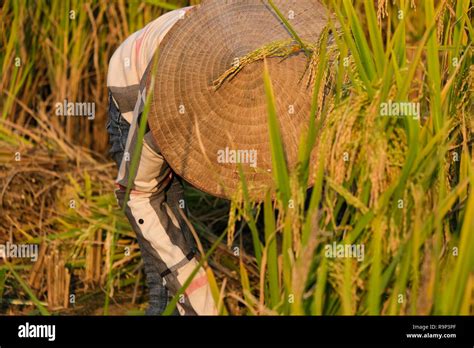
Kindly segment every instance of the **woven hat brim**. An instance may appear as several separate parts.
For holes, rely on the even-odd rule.
[[[265,1],[253,0],[208,0],[190,10],[184,19],[178,21],[162,41],[157,52],[157,62],[149,122],[152,133],[165,159],[176,173],[199,189],[216,196],[226,198],[233,197],[240,186],[239,164],[242,169],[252,198],[258,200],[263,199],[266,190],[274,188],[268,122],[267,102],[263,82],[263,61],[256,61],[245,67],[233,78],[216,90],[213,84],[237,59],[269,43],[292,38],[288,30]],[[305,82],[307,75],[307,58],[302,51],[285,58],[267,58],[268,65],[273,87],[282,140],[288,166],[291,170],[296,166],[300,139],[309,124],[312,91]],[[281,1],[274,1],[282,13],[292,14],[290,22],[303,40],[316,42],[325,25],[325,10],[318,1],[310,0]]]

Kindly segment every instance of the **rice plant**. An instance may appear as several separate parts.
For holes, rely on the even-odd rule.
[[[233,203],[233,220],[246,220],[253,234],[254,264],[260,275],[259,282],[249,283],[245,262],[240,265],[242,296],[238,299],[253,314],[329,315],[422,314],[473,314],[474,255],[470,251],[474,245],[472,219],[474,204],[471,192],[474,181],[472,154],[472,11],[469,1],[441,2],[426,1],[416,7],[408,1],[380,2],[377,10],[372,2],[332,1],[328,2],[329,8],[335,15],[329,25],[333,43],[326,37],[318,51],[311,122],[301,147],[300,167],[294,172],[288,172],[279,138],[279,127],[270,75],[264,71],[277,198],[274,202],[269,195],[262,204],[249,201],[243,194],[243,202]],[[318,160],[312,172],[314,187],[310,192],[306,190],[309,175],[308,158],[314,144]],[[330,255],[336,245],[363,254],[360,258]],[[385,114],[383,109],[394,105],[399,107],[416,106],[404,113]],[[252,226],[262,213],[264,222],[262,229],[254,232]],[[306,49],[290,27],[294,44]],[[327,53],[329,45],[336,46],[337,59]]]
[[[268,194],[263,202],[250,201],[245,177],[241,174],[241,194],[229,203],[187,188],[187,200],[191,211],[190,222],[202,246],[202,263],[206,268],[222,315],[400,315],[474,314],[474,232],[473,91],[474,87],[472,5],[471,0],[375,1],[325,0],[331,19],[318,42],[304,42],[270,0],[270,4],[289,30],[288,40],[270,44],[240,59],[249,64],[257,60],[282,59],[295,50],[304,51],[308,58],[308,88],[312,89],[312,106],[308,133],[300,140],[299,165],[295,171],[288,171],[279,134],[280,126],[270,74],[266,68],[261,72],[267,97],[269,133],[277,195]],[[33,266],[19,262],[0,263],[0,312],[9,314],[26,313],[45,315],[58,313],[87,314],[142,313],[147,301],[141,296],[144,283],[138,248],[131,230],[113,196],[114,165],[106,158],[105,107],[98,110],[94,123],[49,117],[55,103],[65,99],[90,100],[106,106],[105,77],[109,55],[128,35],[166,11],[200,1],[89,1],[22,2],[6,0],[1,5],[0,88],[1,121],[0,126],[0,240],[37,243],[43,247],[42,261]],[[232,68],[215,82],[216,88],[240,72]],[[178,293],[164,314],[172,314]],[[64,300],[66,295],[75,295],[74,302]],[[316,153],[317,163],[309,162],[312,153]],[[61,274],[61,283],[52,275]]]

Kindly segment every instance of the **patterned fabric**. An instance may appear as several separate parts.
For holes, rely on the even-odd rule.
[[[109,136],[109,140],[110,148],[109,153],[115,161],[119,167],[122,160],[125,149],[126,143],[128,136],[130,125],[123,117],[119,110],[118,106],[115,102],[113,98],[112,94],[109,90],[109,114],[108,121],[106,126]]]
[[[108,83],[110,94],[110,117],[108,126],[112,148],[111,153],[120,164],[117,185],[116,196],[121,206],[127,205],[125,211],[139,242],[150,292],[150,307],[147,314],[160,314],[166,305],[166,294],[160,286],[161,281],[172,296],[176,294],[198,265],[192,236],[179,211],[186,213],[181,182],[173,174],[148,129],[145,135],[141,149],[136,140],[146,97],[145,79],[150,68],[153,55],[160,41],[189,8],[167,13],[132,35],[124,42],[114,54],[109,64]],[[177,307],[181,315],[215,315],[217,312],[205,271],[200,268],[184,294],[180,296]],[[130,166],[135,151],[140,151],[138,169],[133,177]],[[130,179],[132,184],[129,199],[125,202],[125,192]],[[128,134],[126,144],[124,140],[124,134]]]

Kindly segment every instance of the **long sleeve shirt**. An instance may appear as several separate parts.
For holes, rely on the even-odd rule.
[[[126,39],[115,52],[110,60],[107,83],[111,96],[111,102],[130,125],[127,139],[116,182],[117,186],[116,195],[121,206],[126,205],[126,214],[137,236],[145,263],[145,273],[157,272],[164,279],[165,285],[173,295],[180,289],[198,265],[190,242],[183,233],[179,219],[164,198],[173,174],[149,131],[145,135],[142,145],[138,143],[137,136],[140,118],[146,99],[146,90],[145,81],[156,50],[160,42],[177,21],[183,18],[190,7],[166,13]],[[182,296],[180,296],[177,308],[182,315],[218,314],[205,272],[201,267]],[[135,151],[140,152],[137,172],[132,174],[131,163]],[[129,182],[131,182],[131,191],[127,201],[125,194]]]

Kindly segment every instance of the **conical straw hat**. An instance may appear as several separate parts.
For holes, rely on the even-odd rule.
[[[166,160],[175,172],[197,188],[216,196],[227,198],[232,197],[240,187],[239,162],[242,167],[252,198],[260,200],[268,189],[274,187],[272,167],[267,105],[263,79],[264,60],[254,61],[216,88],[216,80],[248,54],[271,43],[293,39],[292,35],[266,0],[207,0],[188,11],[183,19],[179,20],[161,42],[156,54],[156,71],[150,112],[148,120],[153,136]],[[312,90],[307,84],[308,68],[308,57],[300,50],[285,58],[276,57],[266,58],[273,86],[282,140],[289,169],[296,167],[301,134],[308,129]],[[287,19],[302,41],[316,43],[326,23],[326,10],[317,0],[274,0],[274,4]],[[153,79],[148,78],[148,88]]]

